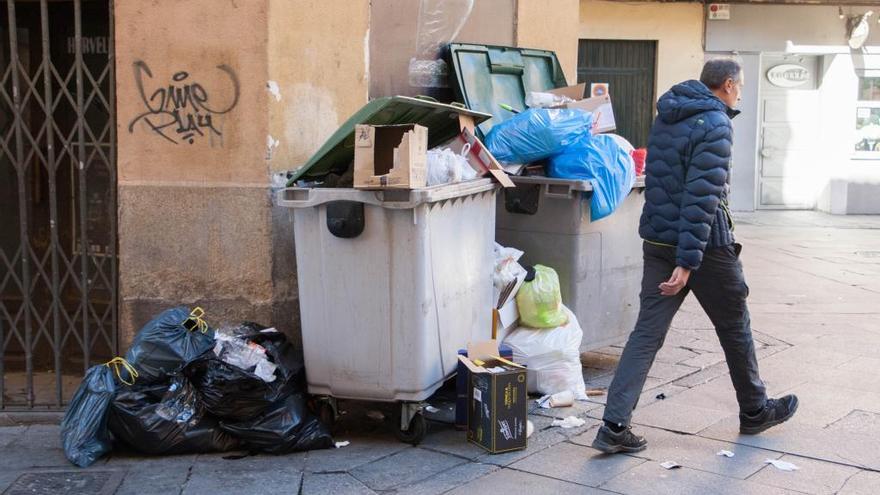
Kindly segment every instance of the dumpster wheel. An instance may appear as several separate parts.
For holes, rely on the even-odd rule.
[[[418,445],[425,437],[427,430],[427,425],[426,420],[421,412],[423,405],[422,403],[402,402],[396,421],[397,426],[396,435],[400,441],[414,445]]]
[[[407,430],[397,429],[396,432],[397,437],[400,441],[414,445],[418,445],[425,437],[427,430],[427,422],[423,415],[420,413],[414,416],[411,421]]]

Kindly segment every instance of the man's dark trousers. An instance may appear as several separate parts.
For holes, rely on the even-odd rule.
[[[628,340],[609,390],[604,420],[617,424],[629,425],[650,368],[664,341],[672,320],[688,293],[692,291],[714,325],[726,358],[741,412],[760,410],[767,398],[764,385],[759,375],[746,300],[749,291],[745,281],[739,257],[739,244],[706,249],[700,268],[692,272],[686,287],[674,296],[663,296],[658,286],[669,279],[676,266],[676,248],[645,242],[643,246],[644,263],[639,316],[634,330]]]

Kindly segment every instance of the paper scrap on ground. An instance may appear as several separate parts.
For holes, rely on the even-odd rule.
[[[366,416],[371,419],[378,421],[380,421],[384,420],[385,416],[384,415],[381,411],[375,410],[371,410],[367,412]]]
[[[574,428],[582,426],[586,423],[584,420],[573,416],[569,416],[563,419],[556,419],[552,422],[552,426],[556,426],[564,428]]]
[[[601,396],[606,394],[606,390],[604,389],[587,389],[585,394],[589,397],[596,396]]]
[[[717,456],[722,456],[730,458],[734,457],[736,455],[732,452],[727,450],[722,450],[716,453]]]
[[[425,407],[425,410],[430,413],[435,413],[439,412],[439,409],[430,405],[429,405]]]
[[[533,434],[534,430],[534,424],[529,420],[527,420],[526,431],[526,437],[528,438]]]
[[[667,461],[660,464],[662,467],[668,470],[675,469],[683,467],[682,466],[673,461]]]
[[[551,408],[549,401],[551,395],[548,394],[536,400],[537,405],[542,408],[547,409]]]
[[[795,465],[786,461],[770,459],[766,459],[765,463],[771,464],[778,469],[784,471],[792,471],[800,469]]]
[[[338,448],[346,447],[346,446],[350,445],[350,442],[348,441],[341,441],[335,443],[335,447]]]

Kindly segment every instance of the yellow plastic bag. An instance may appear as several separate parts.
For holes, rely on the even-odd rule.
[[[516,297],[522,325],[535,328],[554,328],[565,325],[569,319],[563,309],[558,276],[554,269],[541,265],[534,265],[534,278],[529,280],[531,273],[528,274]]]

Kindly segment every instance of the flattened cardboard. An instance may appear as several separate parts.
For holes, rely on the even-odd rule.
[[[487,340],[485,341],[469,342],[467,346],[468,355],[467,357],[472,360],[474,359],[485,360],[498,356],[498,340]]]
[[[519,316],[518,307],[515,298],[510,300],[502,307],[494,310],[496,328],[493,329],[493,337],[502,342],[506,336],[516,328],[519,320]]]
[[[566,104],[566,108],[577,108],[592,112],[597,123],[594,131],[600,133],[612,131],[616,129],[616,124],[610,95],[606,95],[599,97],[589,98]]]
[[[612,131],[616,129],[616,124],[610,95],[605,95],[600,97],[588,98],[584,98],[586,89],[586,83],[582,83],[577,85],[554,89],[546,92],[573,98],[575,102],[564,104],[563,108],[578,108],[593,113],[597,123],[594,132],[600,133]]]
[[[465,156],[468,162],[475,171],[482,176],[491,175],[494,180],[506,188],[515,186],[502,167],[484,145],[475,135],[473,129],[474,122],[472,118],[467,116],[460,116],[461,132],[459,136],[448,143],[448,145],[453,152],[460,154],[466,144],[470,144],[469,152]]]
[[[545,92],[549,93],[567,97],[573,100],[578,101],[584,99],[586,88],[586,83],[582,83],[576,85],[553,89]]]
[[[355,148],[354,187],[360,189],[392,188],[397,189],[415,189],[425,187],[427,179],[426,160],[428,128],[415,124],[381,126],[361,125],[355,126]]]

